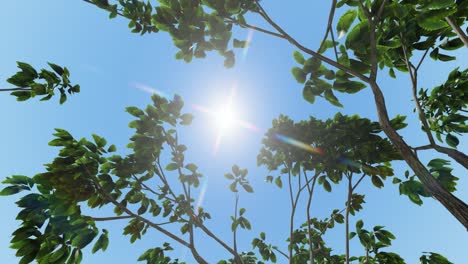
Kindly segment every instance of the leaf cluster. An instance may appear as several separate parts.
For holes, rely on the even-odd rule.
[[[17,62],[18,68],[21,70],[6,80],[7,82],[18,87],[18,88],[10,94],[15,96],[18,101],[25,101],[36,96],[43,96],[40,101],[45,101],[52,98],[57,90],[60,94],[60,104],[63,104],[67,99],[67,94],[70,95],[80,92],[80,85],[72,85],[70,81],[70,73],[68,69],[52,63],[48,63],[52,70],[42,69],[39,72],[29,64],[22,62]]]

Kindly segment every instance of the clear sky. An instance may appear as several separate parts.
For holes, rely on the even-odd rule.
[[[281,114],[287,114],[297,121],[307,118],[311,115],[321,118],[331,117],[338,111],[349,114],[356,114],[376,120],[375,107],[369,88],[355,95],[338,95],[345,108],[339,109],[319,99],[313,106],[302,99],[302,86],[296,83],[289,71],[295,64],[292,56],[293,48],[287,42],[254,32],[251,46],[246,54],[238,51],[237,64],[234,69],[227,70],[222,67],[222,59],[216,54],[210,54],[206,59],[196,60],[189,64],[174,59],[175,49],[166,33],[141,36],[130,33],[124,19],[109,20],[106,13],[80,0],[43,0],[39,1],[4,1],[0,10],[0,31],[4,36],[0,42],[0,87],[9,87],[5,80],[16,72],[16,61],[25,61],[36,67],[45,67],[47,60],[70,68],[72,82],[81,84],[82,92],[60,107],[57,97],[46,103],[35,100],[20,104],[6,93],[0,95],[0,146],[0,180],[13,174],[32,175],[43,171],[42,164],[50,162],[57,153],[57,149],[46,145],[52,138],[53,128],[66,128],[77,138],[88,137],[93,133],[103,136],[123,153],[132,131],[127,125],[131,118],[124,110],[126,106],[144,106],[150,102],[150,95],[137,87],[151,87],[171,96],[175,93],[180,94],[186,103],[185,111],[195,113],[194,124],[182,132],[182,140],[189,148],[187,159],[199,165],[207,186],[203,204],[214,218],[206,224],[227,241],[231,239],[229,215],[232,215],[234,196],[227,188],[228,183],[223,176],[235,164],[248,169],[255,194],[241,194],[240,205],[247,208],[247,216],[253,225],[253,231],[240,231],[240,250],[250,250],[250,240],[264,230],[270,240],[285,251],[289,214],[287,192],[263,182],[269,171],[256,167],[256,158],[263,133],[240,129],[224,137],[217,152],[213,152],[216,135],[212,120],[192,107],[196,104],[211,107],[226,101],[234,84],[237,88],[234,102],[242,118],[263,129],[268,129],[272,119]],[[351,227],[357,219],[364,219],[366,226],[383,225],[398,237],[389,250],[399,253],[410,263],[416,263],[423,250],[441,253],[455,263],[466,263],[468,239],[466,230],[434,199],[425,199],[421,208],[398,194],[398,187],[387,180],[385,189],[378,190],[366,181],[357,190],[366,194],[365,208],[352,219]],[[265,1],[264,6],[274,19],[306,46],[316,50],[324,32],[328,3],[305,1]],[[149,232],[143,240],[130,245],[129,238],[121,235],[125,222],[99,223],[99,227],[109,229],[111,242],[107,251],[95,254],[85,253],[83,263],[133,263],[146,249],[162,245],[163,241],[173,242],[154,232]],[[399,73],[397,81],[380,74],[382,86],[387,99],[390,115],[407,114],[410,125],[403,132],[404,138],[414,146],[426,144],[414,115],[408,76]],[[0,258],[3,263],[17,263],[13,250],[8,248],[11,233],[20,223],[14,220],[18,211],[14,203],[19,196],[1,198]],[[458,62],[439,64],[427,60],[420,70],[420,86],[428,88],[442,83],[447,73],[457,66],[467,68],[467,51],[460,53]],[[328,215],[334,209],[344,207],[345,193],[343,187],[334,187],[338,189],[330,194],[319,188],[312,210],[314,215],[320,217]],[[200,250],[212,262],[228,255],[206,238],[199,242]],[[457,197],[468,202],[468,181],[465,169],[453,163],[455,175],[459,177]],[[339,253],[344,253],[344,230],[341,225],[327,235],[327,242]],[[193,263],[185,250],[177,250],[173,255]],[[406,168],[404,163],[394,163],[397,174],[402,176]],[[423,156],[425,163],[435,157],[445,157],[426,152]],[[249,33],[245,30],[236,30],[236,37],[245,39]],[[353,242],[351,252],[358,252],[359,245]],[[466,152],[468,148],[466,142],[458,147]],[[94,213],[105,217],[107,211],[103,210]],[[252,18],[253,24],[259,20]],[[279,257],[279,263],[285,262]]]

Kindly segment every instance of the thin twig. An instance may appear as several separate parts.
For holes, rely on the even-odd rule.
[[[139,219],[160,232],[176,241],[182,245],[188,247],[186,248],[190,248],[190,244],[188,243],[184,240],[173,234],[172,233],[149,220],[141,216],[134,213],[126,207],[121,204],[113,198],[113,197],[103,190],[103,187],[100,185],[98,180],[95,175],[92,175],[89,171],[87,167],[83,165],[84,168],[89,177],[93,180],[93,182],[101,195],[102,195],[110,202],[129,215]]]
[[[31,91],[32,89],[28,87],[24,88],[0,88],[0,92],[16,91]]]
[[[235,225],[235,227],[233,231],[233,248],[236,253],[237,251],[237,225]],[[237,215],[239,196],[237,192],[235,195],[235,205],[234,212],[235,210],[234,218],[234,222],[237,222]]]
[[[308,183],[307,183],[309,195],[307,205],[306,211],[307,221],[308,238],[309,246],[309,252],[310,264],[314,264],[314,247],[312,239],[311,225],[310,218],[310,209],[314,190],[317,177],[320,173],[316,171],[316,173],[313,177],[314,181],[313,179],[312,185],[310,188]],[[307,177],[307,175],[305,170],[303,170],[304,176],[307,182],[308,182]]]
[[[251,25],[247,23],[243,23],[240,21],[231,17],[225,17],[228,21],[229,22],[236,24],[237,24],[242,27],[251,29],[257,31],[280,38],[287,39],[286,37],[281,34],[264,29],[256,26]]]
[[[351,205],[351,199],[353,191],[352,182],[352,174],[351,174],[347,176],[348,180],[348,192],[346,208],[345,223],[345,228],[346,236],[345,234],[346,242],[346,263],[349,264],[350,258],[349,238],[349,217]]]
[[[276,251],[282,255],[289,260],[289,259],[288,255],[276,247],[272,247],[272,249]]]
[[[352,192],[354,192],[354,191],[361,182],[365,177],[366,175],[367,177],[367,174],[363,174],[354,185],[352,188]]]
[[[419,100],[417,96],[417,71],[412,69],[405,43],[404,42],[402,37],[400,36],[401,37],[402,47],[406,65],[412,82],[412,93],[413,99],[415,102],[419,118],[423,126],[425,132],[428,138],[431,145],[435,145],[435,141],[432,134],[427,120],[420,104]]]
[[[320,46],[317,52],[321,51],[328,37],[329,32],[331,32],[333,34],[332,24],[333,24],[334,15],[335,13],[337,0],[332,0],[332,2],[328,18],[328,21],[326,31],[324,37],[321,42]],[[333,39],[333,44],[335,45],[334,41]]]
[[[107,221],[120,220],[124,219],[135,218],[134,216],[128,215],[129,216],[124,216],[106,217],[99,217],[85,216],[83,217],[94,221]]]
[[[425,146],[421,146],[413,148],[412,148],[414,151],[423,150],[433,149],[433,146],[431,145],[423,145]]]
[[[260,4],[258,0],[255,1],[260,11],[259,14],[272,26],[287,39],[290,43],[309,55],[313,56],[322,61],[333,66],[346,72],[367,83],[369,83],[369,78],[362,74],[333,60],[318,53],[301,45],[298,41],[293,38],[271,19],[264,9]]]
[[[427,55],[430,48],[428,48],[424,53],[416,67],[415,70],[417,72],[422,64],[422,63],[424,60],[426,56]]]

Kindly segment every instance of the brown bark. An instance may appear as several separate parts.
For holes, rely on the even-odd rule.
[[[379,87],[374,81],[370,83],[373,92],[378,114],[380,124],[383,130],[390,140],[401,154],[403,158],[423,184],[428,192],[437,200],[468,230],[468,205],[442,187],[436,179],[432,175],[416,156],[411,149],[393,127],[391,127],[385,103],[384,97]]]
[[[468,156],[465,154],[455,149],[448,148],[436,145],[434,148],[437,151],[441,153],[447,154],[450,157],[456,161],[467,169],[468,169]]]

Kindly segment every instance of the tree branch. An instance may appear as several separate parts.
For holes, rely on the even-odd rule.
[[[0,92],[18,91],[31,91],[32,89],[28,87],[24,88],[0,88]]]
[[[345,66],[324,56],[305,47],[293,38],[287,33],[277,24],[271,19],[263,8],[260,4],[258,0],[255,0],[260,11],[259,14],[274,28],[283,35],[285,39],[302,51],[322,61],[331,65],[348,73],[365,82],[369,82],[369,78],[352,69]]]
[[[309,181],[308,181],[306,172],[304,169],[303,173],[307,183],[307,186],[309,194],[306,211],[307,223],[308,236],[309,248],[309,252],[310,264],[314,264],[314,247],[312,239],[311,225],[310,218],[310,210],[313,194],[316,181],[317,177],[319,174],[317,171],[313,178],[312,186],[310,188],[309,185]]]
[[[371,16],[369,12],[362,2],[363,1],[359,0],[359,4],[362,10],[366,16],[369,22],[370,42],[370,51],[371,67],[371,71],[369,79],[371,82],[375,82],[377,78],[378,66],[377,48],[375,33],[375,22],[373,21]]]
[[[237,252],[236,252],[230,247],[215,235],[202,223],[199,220],[197,223],[197,226],[203,230],[208,236],[212,238],[228,251],[235,256],[237,257],[235,258],[240,258],[240,256],[238,256]]]
[[[354,192],[354,191],[361,182],[365,177],[366,175],[367,177],[367,174],[363,174],[354,185],[353,187],[352,185],[352,192]]]
[[[466,48],[467,46],[468,48],[468,38],[460,27],[453,21],[452,17],[448,16],[450,17],[446,17],[445,19],[455,32],[464,44]]]
[[[428,48],[424,53],[415,69],[416,73],[417,72],[422,64],[422,63],[424,60],[426,56],[427,55],[430,48]]]
[[[188,243],[184,240],[173,234],[167,230],[159,226],[158,224],[154,223],[147,219],[141,216],[134,213],[114,199],[111,195],[104,191],[98,180],[95,175],[91,174],[86,166],[82,165],[88,175],[93,181],[100,194],[104,196],[108,201],[112,203],[130,216],[137,218],[154,228],[158,231],[171,238],[182,245],[188,247],[186,248],[190,248],[190,244]]]
[[[287,39],[286,37],[281,34],[264,29],[256,26],[251,25],[247,23],[243,23],[238,20],[231,17],[225,17],[228,21],[229,22],[236,24],[237,24],[242,27],[251,29],[257,31],[273,36],[280,38]]]
[[[327,26],[325,34],[323,39],[318,50],[319,51],[322,49],[328,37],[328,34],[331,33],[333,44],[336,60],[338,60],[338,54],[335,43],[333,31],[332,26],[335,12],[336,8],[337,0],[332,0],[332,2],[329,14]]]
[[[417,76],[418,72],[417,70],[421,64],[422,61],[428,50],[426,51],[417,67],[415,69],[410,63],[406,47],[401,38],[403,51],[407,68],[411,78],[412,84],[412,93],[413,99],[415,103],[419,118],[423,126],[423,129],[426,134],[433,149],[439,152],[447,155],[456,161],[463,166],[468,169],[468,156],[462,152],[455,149],[448,148],[437,145],[437,144],[431,132],[431,130],[425,115],[420,104],[419,100],[417,96]]]
[[[420,161],[412,150],[397,131],[391,126],[383,94],[380,88],[376,82],[376,74],[371,73],[371,77],[369,83],[373,93],[380,125],[382,129],[406,162],[411,168],[425,187],[425,189],[447,209],[451,214],[457,218],[459,222],[463,224],[466,229],[468,229],[468,205],[446,190],[440,184]],[[377,69],[377,54],[375,34],[373,21],[369,21],[370,27],[371,59],[372,69]]]
[[[349,238],[349,216],[351,204],[351,199],[353,190],[352,181],[352,174],[351,174],[347,177],[348,179],[348,191],[346,208],[345,223],[345,229],[346,235],[345,233],[346,245],[346,263],[349,264],[350,258]]]
[[[288,255],[276,247],[272,247],[272,249],[276,251],[282,255],[289,260],[289,259]]]
[[[134,216],[128,215],[129,216],[124,216],[106,217],[100,217],[84,216],[86,218],[95,221],[107,221],[120,220],[124,219],[135,218]]]
[[[413,99],[415,103],[419,118],[423,126],[425,132],[428,138],[431,145],[435,145],[435,141],[432,135],[428,122],[422,109],[419,100],[417,96],[417,71],[412,69],[411,65],[407,51],[406,46],[403,39],[400,34],[405,62],[410,76],[412,84],[412,93]]]
[[[237,225],[236,225],[233,231],[233,250],[237,253]],[[239,195],[237,192],[235,195],[235,208],[234,221],[237,221],[238,203],[239,199]],[[237,262],[242,262],[242,260],[240,259],[236,259]],[[236,258],[236,255],[238,256],[238,254],[237,254],[233,256]]]

